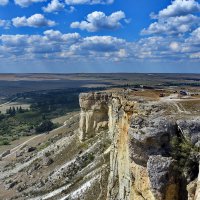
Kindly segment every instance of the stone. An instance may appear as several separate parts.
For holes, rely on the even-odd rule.
[[[179,199],[179,195],[178,176],[177,178],[178,173],[175,169],[176,163],[177,162],[170,157],[163,157],[160,155],[156,155],[158,156],[150,156],[147,163],[147,169],[150,181],[150,184],[154,195],[156,200],[169,199],[177,200]]]
[[[180,132],[184,138],[194,145],[197,145],[195,146],[200,147],[200,118],[198,117],[190,117],[192,118],[182,119],[177,120],[177,124],[180,131]]]
[[[27,185],[25,183],[22,183],[18,184],[18,186],[16,188],[18,192],[21,192],[25,190],[26,188],[27,190]]]
[[[16,180],[12,181],[14,180],[11,180],[10,183],[9,182],[6,186],[7,191],[8,190],[12,188],[18,184],[18,181]]]
[[[84,140],[94,136],[98,131],[103,128],[104,129],[108,128],[108,123],[107,125],[108,119],[108,105],[109,95],[105,93],[91,93],[87,94],[83,93],[84,94],[80,94],[79,100],[81,109],[80,118],[80,124],[79,128],[80,136],[80,140]]]
[[[16,158],[21,157],[23,155],[24,151],[17,151],[16,154]]]
[[[40,164],[37,162],[36,162],[32,164],[30,168],[29,168],[27,172],[29,175],[32,174],[32,173],[40,168]]]
[[[53,159],[49,157],[45,157],[47,156],[43,157],[42,164],[44,166],[48,166],[52,164],[53,163]]]
[[[2,158],[5,157],[11,153],[10,150],[6,150],[8,151],[3,152],[1,155]]]
[[[36,150],[36,147],[31,147],[33,146],[29,147],[26,147],[26,152],[32,152]]]

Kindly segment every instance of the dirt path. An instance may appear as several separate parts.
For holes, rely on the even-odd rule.
[[[185,108],[181,103],[181,102],[194,101],[200,101],[200,98],[190,98],[180,99],[177,94],[172,94],[172,95],[165,97],[161,98],[160,100],[161,102],[165,102],[175,107],[176,108],[178,113],[192,114],[190,112],[185,109]]]

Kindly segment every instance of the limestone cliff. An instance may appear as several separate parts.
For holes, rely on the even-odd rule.
[[[191,113],[183,114],[178,113],[176,106],[171,106],[175,103],[164,102],[157,100],[148,100],[144,98],[137,97],[126,92],[116,93],[102,92],[104,93],[98,93],[80,94],[80,101],[81,112],[80,117],[80,140],[84,141],[96,135],[102,130],[110,129],[107,136],[110,140],[110,170],[108,179],[107,194],[107,200],[166,200],[191,199],[196,200],[200,199],[200,177],[198,177],[199,167],[200,124],[199,115],[195,116]]]

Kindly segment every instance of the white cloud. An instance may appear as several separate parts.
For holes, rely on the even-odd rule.
[[[147,29],[143,29],[141,33],[144,34],[182,34],[188,32],[192,30],[198,25],[200,24],[200,18],[191,14],[184,16],[170,17],[166,19],[164,18],[159,19],[158,22],[155,22],[150,25]]]
[[[154,34],[176,35],[182,35],[187,34],[191,32],[200,26],[200,19],[199,15],[196,14],[200,11],[200,5],[197,1],[193,0],[173,0],[170,5],[166,8],[160,11],[157,15],[153,13],[150,14],[151,18],[158,20],[149,25],[149,27],[142,30],[141,34],[145,35]]]
[[[71,5],[86,4],[92,5],[95,4],[111,4],[115,1],[113,0],[65,0],[66,4]]]
[[[43,11],[46,12],[50,12],[48,13],[60,11],[64,9],[65,7],[65,5],[58,0],[53,0],[45,7],[43,7]]]
[[[191,33],[189,38],[186,39],[186,42],[191,45],[200,46],[200,27],[199,27]]]
[[[126,42],[125,40],[119,39],[115,37],[107,36],[90,36],[92,37],[88,37],[81,39],[83,40],[79,42],[72,46],[72,49],[75,50],[81,51],[83,52],[87,51],[104,52],[118,51],[119,47],[125,44]]]
[[[86,21],[76,22],[71,23],[71,28],[78,28],[82,30],[86,30],[90,32],[95,32],[100,30],[109,29],[115,29],[120,27],[121,25],[120,21],[123,19],[125,19],[125,13],[121,11],[119,11],[115,12],[108,16],[105,15],[105,13],[96,11],[92,13],[87,15]]]
[[[190,55],[190,58],[195,59],[200,59],[200,52],[196,52],[198,53],[194,53]]]
[[[179,61],[188,61],[200,59],[199,55],[200,49],[200,28],[199,28],[189,35],[187,39],[181,36],[156,36],[144,38],[134,42],[129,42],[120,38],[109,36],[98,36],[82,37],[77,33],[66,33],[64,34],[57,30],[47,30],[41,35],[0,35],[0,49],[3,53],[5,60],[12,60],[13,56],[18,60],[22,59],[34,61],[36,59],[59,60],[63,62],[67,62],[70,61],[79,63],[96,62],[97,60],[101,63],[106,62],[122,62],[143,61],[145,60],[162,62],[169,61],[175,61],[176,63]]]
[[[4,45],[8,47],[14,46],[21,47],[27,46],[26,45],[29,37],[27,36],[29,35],[2,35],[1,34],[0,39],[3,44]]]
[[[0,0],[0,6],[4,6],[8,4],[9,2],[9,0]]]
[[[169,46],[171,50],[176,52],[180,50],[180,47],[178,42],[171,42]]]
[[[53,26],[57,25],[56,24],[54,21],[46,19],[42,14],[35,14],[30,17],[28,18],[24,17],[26,16],[21,17],[17,17],[12,19],[13,25],[16,27],[21,27],[26,26],[33,27],[37,28],[35,27]]]
[[[67,9],[68,13],[72,13],[77,10],[75,8],[74,6],[70,6],[68,10]]]
[[[21,7],[27,7],[34,3],[45,2],[48,0],[14,0],[16,5],[19,5]]]
[[[168,17],[166,18],[171,17],[186,15],[193,13],[198,12],[200,11],[200,5],[197,1],[193,0],[174,0],[171,5],[170,5],[166,8],[160,11],[157,17]]]
[[[80,37],[81,36],[77,33],[73,33],[63,34],[59,31],[55,30],[57,31],[53,30],[48,30],[44,32],[44,34],[49,41],[55,41],[66,42],[68,45],[69,43],[72,44],[79,41]]]
[[[43,35],[4,35],[0,36],[0,48],[7,49],[4,53],[7,58],[15,56],[19,59],[34,59],[40,57],[44,58],[49,57],[53,59],[65,59],[66,57],[69,59],[74,60],[74,58],[79,59],[86,60],[89,58],[94,59],[102,59],[111,60],[115,58],[119,60],[124,58],[128,55],[126,47],[126,41],[121,39],[109,36],[99,36],[87,37],[83,38],[77,33],[73,33],[63,34],[59,31],[53,30],[46,30]]]
[[[0,27],[3,27],[5,29],[9,29],[10,27],[10,21],[8,20],[4,20],[0,19]]]

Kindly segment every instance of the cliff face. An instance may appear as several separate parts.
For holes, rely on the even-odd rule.
[[[80,117],[80,140],[84,140],[93,136],[102,129],[107,129],[108,125],[108,104],[109,96],[106,94],[91,93],[93,94],[81,94],[79,99],[80,101],[80,106],[81,110]]]
[[[155,95],[154,90],[147,90],[134,92],[129,90],[118,91],[118,92],[85,93],[80,95],[80,103],[81,111],[80,116],[75,111],[69,115],[64,125],[59,128],[52,131],[48,134],[43,134],[39,135],[13,151],[8,155],[2,158],[0,168],[0,199],[9,199],[24,200],[28,198],[34,200],[106,200],[200,200],[200,194],[199,152],[200,146],[200,111],[199,109],[200,101],[197,97],[187,100],[182,99],[161,98]]]
[[[177,112],[176,107],[166,102],[147,100],[135,97],[125,93],[91,93],[80,95],[81,118],[80,119],[80,139],[84,141],[94,136],[104,130],[109,129],[108,136],[110,143],[110,165],[107,192],[107,200],[165,200],[191,199],[196,200],[200,198],[200,178],[198,177],[199,167],[199,159],[200,121],[199,117],[192,114],[181,114]]]

